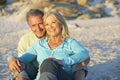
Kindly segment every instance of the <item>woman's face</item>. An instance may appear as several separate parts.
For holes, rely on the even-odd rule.
[[[56,37],[62,35],[62,25],[54,15],[50,15],[45,19],[47,20],[43,23],[46,24],[44,26],[48,35],[51,37]]]

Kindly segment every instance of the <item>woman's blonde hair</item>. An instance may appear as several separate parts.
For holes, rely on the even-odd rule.
[[[49,13],[45,13],[43,17],[43,24],[45,25],[46,20],[48,16],[53,15],[54,15],[57,20],[62,24],[62,38],[64,39],[69,38],[69,32],[67,24],[64,19],[62,15],[60,13],[56,12],[47,12]],[[47,40],[49,37],[46,32],[46,36]]]

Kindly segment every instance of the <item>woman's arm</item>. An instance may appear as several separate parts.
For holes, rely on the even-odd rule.
[[[62,59],[62,61],[64,64],[65,65],[72,65],[76,63],[79,63],[86,60],[88,57],[89,59],[89,54],[87,50],[87,49],[84,48],[79,42],[74,39],[73,38],[70,42],[70,48],[73,52],[73,55],[69,57]]]

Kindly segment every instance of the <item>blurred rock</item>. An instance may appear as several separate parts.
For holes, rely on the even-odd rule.
[[[20,21],[24,21],[26,17],[25,16],[27,12],[31,9],[39,9],[45,12],[52,11],[56,11],[61,13],[65,18],[66,19],[85,19],[100,18],[113,16],[114,17],[119,17],[120,15],[120,1],[118,0],[43,0],[45,1],[41,0],[13,0],[15,1],[11,4],[4,6],[3,11],[0,11],[0,15],[2,16],[6,15],[15,16],[15,18],[19,18],[16,20]]]
[[[74,19],[76,18],[81,14],[83,13],[77,8],[78,7],[69,3],[59,4],[61,3],[58,4],[57,2],[55,5],[51,10],[52,11],[56,11],[60,13],[67,19]]]
[[[81,20],[91,19],[93,17],[88,13],[84,14],[83,15],[78,17],[77,19],[83,19]]]
[[[89,0],[77,0],[77,3],[82,6],[86,6],[88,1]]]
[[[29,0],[14,0],[14,2],[27,2],[31,0]]]
[[[60,13],[67,19],[72,19],[73,17],[73,19],[77,17],[79,15],[77,14],[81,12],[77,12],[75,9],[71,9],[67,7],[66,8],[64,7],[58,7],[53,9],[52,10],[52,11],[56,11]]]
[[[93,6],[100,4],[105,3],[105,0],[88,0],[88,5]]]
[[[52,1],[65,3],[73,3],[75,1],[73,0],[52,0]]]
[[[100,8],[92,6],[88,7],[88,9],[94,12],[99,13],[100,13]]]
[[[3,5],[5,5],[7,0],[0,0],[0,6]]]
[[[16,13],[11,16],[15,16],[15,18],[19,21],[25,21],[26,20],[26,16],[27,12],[31,9],[38,9],[42,10],[46,8],[47,7],[49,7],[49,8],[53,6],[53,5],[47,2],[43,2],[40,6],[40,2],[38,3],[29,3],[25,5],[23,5],[21,9]],[[46,5],[47,5],[48,6],[46,6]]]
[[[0,16],[7,16],[8,15],[6,11],[4,9],[0,9]]]
[[[118,12],[118,8],[116,4],[115,6],[115,1],[113,0],[106,0],[105,4],[107,9],[106,8],[106,13],[112,16],[118,16],[116,15],[120,12]],[[108,10],[110,11],[107,11]]]

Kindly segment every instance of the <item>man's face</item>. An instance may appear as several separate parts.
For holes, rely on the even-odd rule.
[[[39,38],[43,37],[45,33],[45,30],[43,26],[43,21],[41,16],[30,16],[28,20],[29,25],[33,33]]]

